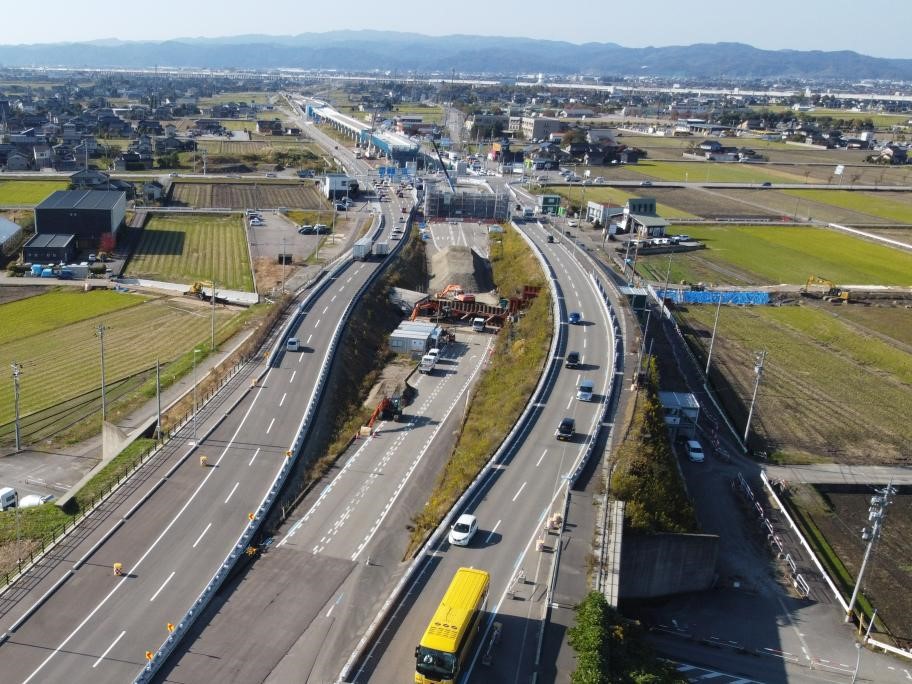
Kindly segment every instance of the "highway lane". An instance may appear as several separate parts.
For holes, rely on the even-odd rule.
[[[558,348],[561,359],[567,350],[578,350],[585,356],[583,369],[560,369],[519,449],[496,465],[486,486],[465,508],[478,517],[480,529],[470,547],[453,549],[444,542],[434,551],[415,586],[410,587],[408,607],[400,607],[367,659],[367,663],[351,680],[385,682],[401,679],[414,663],[414,649],[456,568],[466,565],[485,569],[492,573],[488,623],[496,619],[505,626],[499,652],[505,656],[483,671],[476,669],[469,681],[527,682],[537,642],[555,536],[543,533],[544,523],[559,507],[567,476],[586,448],[586,435],[593,433],[613,378],[612,353],[608,339],[609,322],[587,273],[571,255],[564,243],[546,243],[544,230],[531,226],[528,231],[553,266],[558,284],[561,315],[566,341]],[[557,442],[554,438],[555,426],[564,415],[577,419],[577,435],[573,442]],[[590,378],[596,385],[597,401],[585,403],[574,398],[579,379]],[[567,311],[581,311],[586,325],[575,326],[565,324]],[[544,539],[544,551],[536,550],[538,539]],[[521,570],[526,580],[515,581]]]
[[[346,304],[377,264],[355,263],[341,274],[313,304],[296,335],[314,352],[284,354],[279,364],[200,445],[199,452],[208,455],[213,467],[202,469],[194,456],[179,467],[145,504],[141,506],[41,608],[16,631],[0,651],[0,668],[6,681],[39,682],[72,681],[123,681],[142,667],[144,651],[156,649],[166,636],[165,626],[180,619],[235,544],[247,522],[247,514],[257,508],[277,472],[300,423],[332,332]],[[111,563],[122,562],[128,577],[113,578]]]

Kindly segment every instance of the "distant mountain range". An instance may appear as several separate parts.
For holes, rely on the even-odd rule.
[[[628,48],[612,43],[590,43],[579,45],[566,42],[536,39],[458,35],[434,37],[419,34],[365,30],[302,34],[291,36],[245,35],[221,38],[184,38],[161,42],[98,40],[88,42],[21,45],[0,45],[0,66],[40,66],[149,68],[155,67],[248,68],[277,68],[332,69],[361,72],[375,70],[396,72],[496,74],[510,76],[522,73],[568,74],[579,73],[604,76],[651,75],[678,78],[778,79],[783,78],[849,80],[869,79],[912,80],[912,60],[876,58],[849,51],[830,52],[786,50],[762,50],[740,43],[697,44],[686,46]]]

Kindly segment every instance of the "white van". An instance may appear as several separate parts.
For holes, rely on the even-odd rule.
[[[477,317],[472,320],[472,327],[473,331],[478,332],[485,332],[485,319],[481,317]]]
[[[10,487],[0,488],[0,511],[10,509],[16,507],[18,498],[16,490]]]
[[[287,340],[286,345],[286,351],[291,351],[295,352],[300,350],[300,341],[296,338],[292,337]]]
[[[584,380],[579,383],[577,394],[577,399],[584,401],[592,401],[594,385],[593,380]]]

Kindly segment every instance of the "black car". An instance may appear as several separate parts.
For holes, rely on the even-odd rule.
[[[570,351],[566,356],[565,363],[565,367],[573,369],[580,367],[580,354],[575,351]]]
[[[565,417],[560,422],[555,432],[555,437],[559,440],[570,440],[574,437],[575,431],[575,420],[570,417]]]
[[[772,183],[768,181],[767,182],[763,182],[761,185],[762,188],[770,188],[772,187]]]

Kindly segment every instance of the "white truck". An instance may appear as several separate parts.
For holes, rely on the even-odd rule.
[[[390,250],[388,241],[378,241],[374,243],[373,242],[372,253],[374,256],[382,258],[388,255]]]
[[[437,355],[428,353],[423,356],[419,365],[418,372],[424,374],[432,374],[437,362]]]

